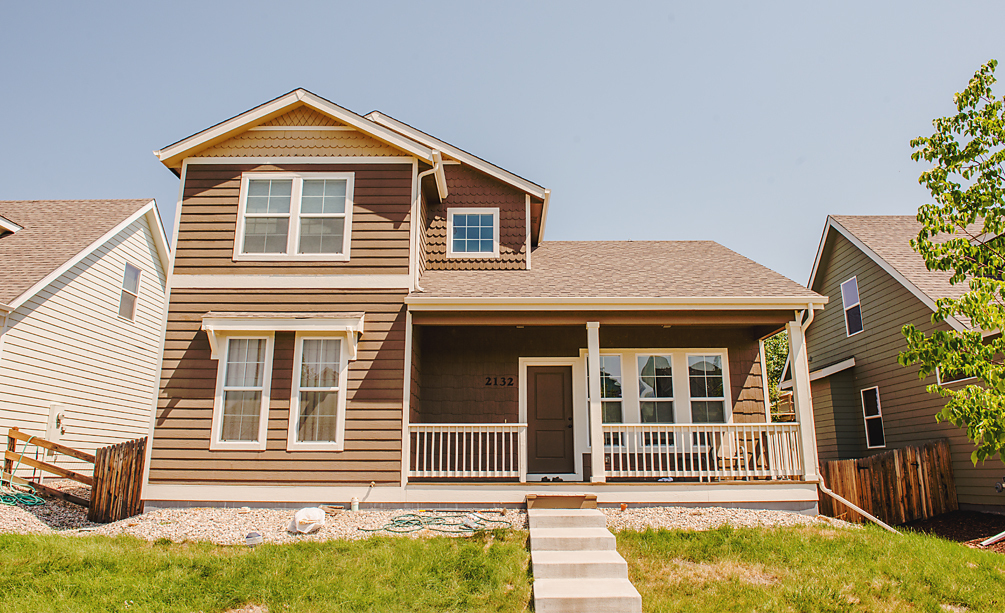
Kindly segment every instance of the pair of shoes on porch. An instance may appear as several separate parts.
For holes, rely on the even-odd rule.
[[[546,477],[541,478],[541,482],[562,482],[563,480],[562,478],[557,476],[553,478]]]

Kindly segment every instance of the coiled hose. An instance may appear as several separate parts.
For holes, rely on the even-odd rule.
[[[403,513],[392,518],[390,522],[379,528],[357,528],[361,531],[370,532],[386,531],[393,533],[405,533],[416,532],[423,529],[451,534],[472,534],[477,532],[502,528],[512,528],[511,522],[501,519],[497,520],[488,518],[479,513],[463,513],[459,512],[439,514],[416,512],[418,513]]]
[[[13,477],[16,473],[27,450],[28,445],[34,437],[30,437],[24,444],[24,448],[10,474],[10,478],[5,484],[0,471],[0,504],[8,506],[14,506],[18,504],[26,506],[40,506],[45,504],[45,500],[35,494],[34,488],[29,485],[19,485],[18,487],[30,488],[31,492],[24,492],[16,489],[13,481]]]

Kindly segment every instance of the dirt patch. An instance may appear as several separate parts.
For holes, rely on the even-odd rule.
[[[713,563],[693,562],[686,560],[676,559],[671,561],[662,568],[659,574],[669,583],[703,584],[721,581],[734,580],[751,585],[774,585],[779,583],[781,573],[768,568],[761,564],[743,564],[731,561],[721,561]]]
[[[904,528],[928,534],[974,547],[1005,554],[1005,541],[1000,541],[988,547],[979,547],[980,542],[1005,531],[1005,515],[967,511],[954,511],[931,518],[907,523]]]

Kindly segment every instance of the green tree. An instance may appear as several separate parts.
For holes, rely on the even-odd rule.
[[[770,404],[772,407],[777,403],[779,394],[778,386],[789,350],[787,333],[783,331],[776,334],[766,339],[764,343],[766,367],[769,384]]]
[[[992,59],[978,70],[964,91],[955,94],[956,114],[933,120],[934,134],[911,140],[912,159],[932,163],[932,167],[921,174],[918,181],[929,190],[935,202],[920,206],[917,219],[924,227],[910,244],[924,258],[929,270],[952,271],[951,284],[968,284],[969,290],[958,298],[939,298],[932,320],[935,324],[952,317],[971,324],[968,331],[935,331],[927,336],[910,323],[902,328],[908,347],[898,358],[902,365],[920,364],[920,378],[929,377],[936,369],[978,378],[980,382],[955,390],[933,383],[927,389],[946,398],[946,405],[935,418],[964,428],[976,447],[971,456],[975,464],[997,454],[1005,462],[1005,363],[1005,341],[999,331],[1005,330],[1005,285],[1002,281],[1005,265],[1005,181],[1005,119],[1002,99],[994,96],[992,88],[997,61]]]

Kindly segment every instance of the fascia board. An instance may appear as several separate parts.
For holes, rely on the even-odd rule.
[[[302,103],[318,111],[331,116],[357,129],[420,158],[432,164],[432,153],[430,149],[394,131],[379,125],[303,89],[297,89],[166,147],[154,152],[160,161],[168,166],[176,165],[187,153],[212,141],[221,140],[246,130],[248,126],[257,122],[270,115],[280,114],[288,108]]]
[[[829,299],[823,295],[815,298],[797,297],[770,297],[762,298],[740,297],[678,298],[609,298],[587,297],[553,298],[504,298],[428,297],[411,295],[404,300],[411,310],[614,310],[622,309],[635,310],[775,310],[802,309],[810,306],[815,309],[822,309]]]
[[[11,306],[3,303],[0,303],[0,311],[7,312],[12,312],[15,308]]]
[[[875,263],[902,285],[924,304],[934,312],[938,309],[935,300],[924,292],[852,233],[829,215],[828,220],[811,276],[809,288],[812,288],[816,276],[824,245],[829,231],[833,229],[841,234]],[[955,330],[962,332],[970,330],[955,317],[948,317],[945,321]]]
[[[854,367],[856,362],[854,356],[842,361],[809,373],[809,379],[811,382],[821,379]],[[779,389],[790,389],[792,386],[792,380],[790,379],[779,383]],[[786,369],[789,363],[786,362]]]
[[[156,203],[156,201],[151,201],[152,206],[147,213],[147,221],[154,239],[165,276],[168,274],[168,270],[170,263],[171,250]]]
[[[13,300],[10,304],[11,310],[18,308],[29,299],[101,246],[138,219],[148,214],[151,208],[155,208],[155,204],[152,199],[148,204],[139,209],[66,262]]]
[[[436,149],[454,159],[517,188],[539,199],[544,199],[546,190],[542,187],[436,138],[386,115],[377,110],[366,115],[367,119],[376,124],[387,127],[425,145],[431,149]]]
[[[17,232],[23,228],[10,220],[0,216],[0,229],[11,232]]]

